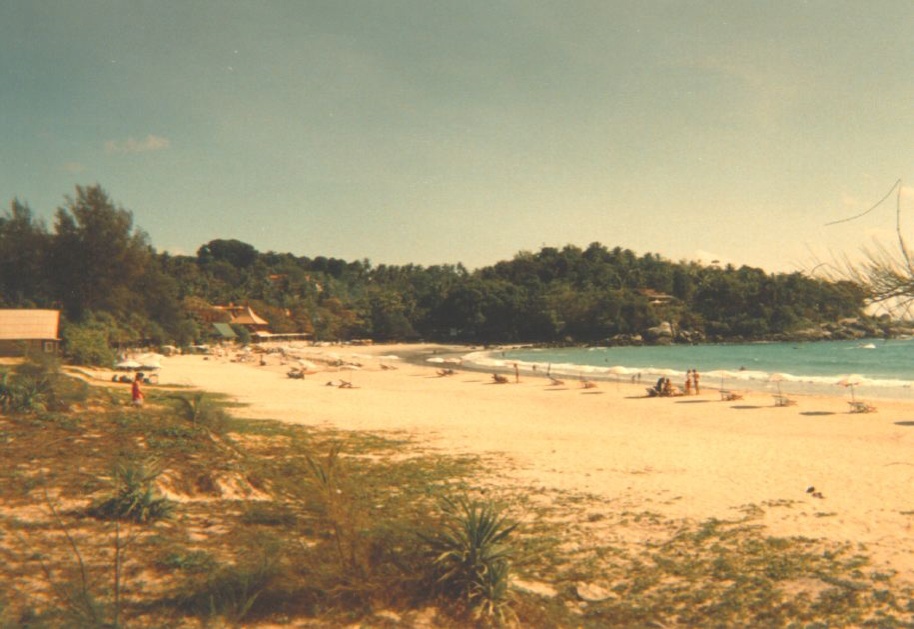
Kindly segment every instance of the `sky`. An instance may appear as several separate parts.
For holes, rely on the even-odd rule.
[[[896,213],[903,232],[914,240],[914,7],[910,0],[623,1],[543,0],[304,0],[0,0],[0,197],[4,212],[16,198],[53,228],[55,210],[80,186],[100,184],[116,204],[130,211],[157,250],[191,255],[212,239],[238,239],[266,251],[394,264],[458,264],[474,269],[548,246],[601,244],[669,258],[760,267],[770,272],[802,271],[896,238]],[[862,213],[884,197],[900,179],[902,195],[895,195],[862,218],[834,225],[825,224]]]

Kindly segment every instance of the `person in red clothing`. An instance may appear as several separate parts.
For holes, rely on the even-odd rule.
[[[144,395],[141,389],[140,385],[143,379],[143,372],[138,372],[133,380],[131,396],[133,405],[139,407],[143,405]]]

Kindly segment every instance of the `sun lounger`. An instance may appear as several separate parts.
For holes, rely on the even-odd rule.
[[[743,399],[743,395],[727,390],[720,390],[721,401],[735,401]]]
[[[876,407],[861,401],[852,401],[847,403],[850,405],[850,413],[868,413],[877,411]]]
[[[796,401],[782,395],[775,395],[774,398],[775,406],[782,407],[796,405]]]

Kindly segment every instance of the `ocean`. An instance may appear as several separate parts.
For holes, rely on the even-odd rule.
[[[639,380],[649,386],[660,376],[669,377],[674,384],[683,385],[686,370],[698,369],[705,387],[801,393],[828,395],[849,395],[846,378],[851,375],[854,390],[869,397],[914,399],[914,339],[829,341],[799,343],[756,343],[594,348],[520,349],[473,352],[463,357],[464,362],[483,369],[512,369],[515,362],[523,373],[545,375],[546,371],[563,377],[626,381]]]

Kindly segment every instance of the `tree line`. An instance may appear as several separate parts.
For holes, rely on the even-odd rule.
[[[252,245],[234,239],[217,239],[202,245],[193,256],[156,252],[145,233],[134,225],[133,214],[114,203],[100,186],[79,186],[56,212],[51,228],[35,217],[28,205],[16,199],[0,219],[0,306],[58,308],[63,312],[63,336],[70,349],[86,348],[82,361],[102,360],[105,348],[145,343],[184,345],[208,339],[213,304],[247,304],[267,320],[274,333],[308,333],[318,340],[369,338],[379,341],[427,340],[478,343],[597,343],[635,337],[665,321],[687,339],[713,341],[762,339],[849,317],[862,317],[868,293],[863,285],[851,281],[815,279],[801,273],[769,274],[759,268],[704,265],[593,243],[585,249],[571,245],[519,252],[511,259],[471,271],[460,265],[373,265],[367,260],[350,261],[256,250]]]

